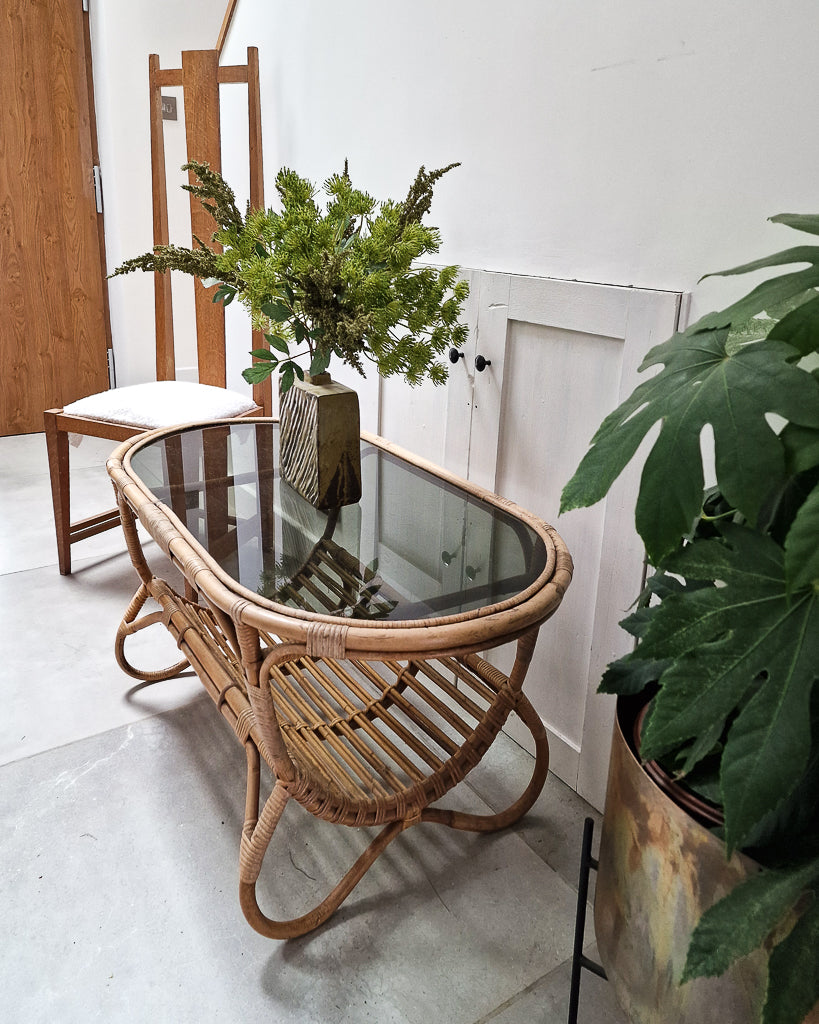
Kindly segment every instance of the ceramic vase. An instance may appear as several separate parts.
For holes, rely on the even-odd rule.
[[[317,509],[326,510],[358,502],[361,496],[360,427],[358,395],[354,390],[333,381],[327,372],[301,381],[297,379],[287,393],[280,398],[280,470],[282,478],[298,493]]]

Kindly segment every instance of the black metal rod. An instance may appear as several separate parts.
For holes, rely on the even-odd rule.
[[[579,959],[582,967],[588,970],[604,980],[607,980],[607,976],[604,968],[599,964],[582,954]]]
[[[591,854],[594,822],[592,818],[586,817],[584,825],[579,875],[570,994],[567,1024],[577,1024],[581,971],[585,968],[605,980],[606,974],[603,968],[583,954],[589,874],[590,869],[597,869],[598,862]]]

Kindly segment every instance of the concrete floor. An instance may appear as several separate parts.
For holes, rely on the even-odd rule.
[[[237,858],[244,799],[244,753],[193,676],[142,687],[121,672],[112,655],[113,632],[137,583],[118,530],[74,546],[74,575],[61,578],[57,570],[44,439],[37,434],[0,438],[0,680],[4,700],[0,728],[0,884],[4,941],[0,972],[0,1019],[17,1024],[243,1022],[423,1024],[558,1024],[567,1018],[579,852],[584,816],[600,817],[552,775],[537,804],[521,824],[494,836],[469,835],[427,824],[394,841],[331,922],[305,938],[280,943],[262,938],[247,926],[238,904]],[[328,890],[366,844],[366,834],[317,822],[291,804],[266,858],[259,889],[261,907],[300,913]],[[531,757],[503,736],[449,801],[465,809],[501,808],[522,790],[531,770]],[[71,452],[74,516],[108,508],[112,497],[103,462],[113,444],[87,438]],[[584,972],[579,1020],[591,1024],[622,1024],[624,1019],[606,982]],[[161,629],[139,637],[141,664],[155,668],[174,657],[174,644]],[[595,955],[590,923],[586,950]]]

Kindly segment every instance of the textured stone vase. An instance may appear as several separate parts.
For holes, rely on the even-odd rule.
[[[328,372],[314,377],[307,376],[303,382],[297,380],[280,401],[280,469],[282,478],[316,508],[325,510],[355,503],[361,498],[360,425],[358,394],[351,389],[332,381]]]

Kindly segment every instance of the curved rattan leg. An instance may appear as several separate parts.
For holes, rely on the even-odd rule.
[[[125,642],[126,638],[154,624],[163,622],[163,612],[159,611],[143,615],[138,618],[140,612],[150,594],[147,586],[143,582],[138,589],[128,607],[117,631],[114,648],[117,662],[127,675],[149,682],[155,682],[169,679],[177,675],[189,666],[188,660],[184,659],[165,669],[159,670],[144,670],[134,667],[125,656]]]
[[[515,710],[534,738],[536,753],[535,763],[532,776],[523,794],[505,810],[492,815],[479,815],[433,807],[426,808],[421,815],[421,821],[443,824],[456,829],[480,832],[488,832],[500,830],[514,823],[532,807],[542,790],[548,773],[549,751],[547,735],[541,719],[526,697],[521,692]]]
[[[289,798],[284,787],[277,783],[263,810],[258,824],[248,821],[243,831],[240,859],[240,876],[239,893],[242,910],[249,924],[263,936],[276,939],[294,938],[308,933],[324,923],[338,908],[350,894],[369,868],[394,838],[400,834],[409,823],[402,821],[394,822],[384,827],[324,900],[306,914],[287,920],[274,920],[261,912],[256,897],[256,883],[266,850]]]

